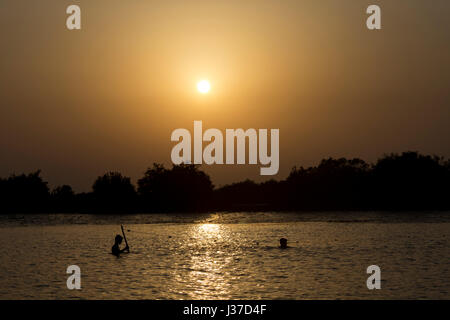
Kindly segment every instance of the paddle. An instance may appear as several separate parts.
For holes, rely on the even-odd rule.
[[[128,248],[128,253],[130,253],[129,247],[127,241],[124,230],[123,225],[121,225],[121,228],[124,240],[125,240],[125,243]]]

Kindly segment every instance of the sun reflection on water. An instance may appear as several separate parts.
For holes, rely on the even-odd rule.
[[[192,227],[190,231],[191,238],[196,242],[191,248],[190,257],[186,282],[193,289],[190,293],[190,298],[195,299],[217,299],[227,297],[230,293],[230,282],[229,265],[232,260],[230,256],[225,254],[221,249],[224,239],[228,238],[230,231],[224,225],[218,224],[199,224]]]
[[[205,236],[209,238],[214,237],[220,237],[221,229],[221,225],[217,224],[202,224],[198,226],[197,234],[200,236]]]

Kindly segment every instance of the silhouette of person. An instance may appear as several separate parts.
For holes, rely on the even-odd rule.
[[[112,249],[112,254],[118,257],[120,254],[127,250],[128,250],[128,246],[121,250],[120,247],[121,242],[122,244],[123,237],[120,235],[116,235],[115,240],[114,246],[113,244],[111,251]]]
[[[287,247],[287,239],[285,238],[281,238],[280,241],[280,248],[282,249],[286,249]]]

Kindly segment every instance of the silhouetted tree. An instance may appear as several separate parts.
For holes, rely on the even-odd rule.
[[[165,212],[172,211],[200,211],[205,210],[209,207],[213,188],[210,178],[207,174],[199,170],[199,166],[189,164],[175,165],[170,169],[166,169],[162,164],[154,164],[153,167],[148,169],[145,173],[144,177],[138,180],[138,193],[143,199],[146,210]]]
[[[348,160],[344,158],[337,159],[330,158],[322,160],[318,167],[310,167],[306,169],[302,167],[293,169],[287,179],[287,200],[291,208],[314,209],[354,209],[361,208],[364,202],[367,198],[367,179],[370,167],[367,163],[360,159],[354,159]]]
[[[51,193],[51,199],[52,203],[53,211],[58,212],[75,212],[75,194],[71,186],[67,185],[62,185],[62,186],[55,187]]]
[[[47,184],[40,176],[40,171],[27,174],[13,175],[5,179],[0,177],[0,201],[2,213],[49,212],[115,212],[132,213],[138,210],[142,212],[179,212],[217,210],[241,210],[245,211],[266,210],[444,210],[450,209],[450,160],[409,151],[401,154],[392,154],[384,156],[372,165],[360,159],[330,158],[322,160],[317,166],[293,168],[287,179],[280,181],[271,180],[260,183],[248,180],[214,189],[209,176],[196,165],[174,165],[170,170],[159,164],[154,164],[138,182],[138,193],[129,179],[116,172],[110,172],[97,178],[90,193],[75,194],[70,186],[66,185],[55,188],[50,194]]]
[[[0,185],[0,197],[2,206],[6,212],[43,212],[47,210],[49,201],[49,192],[48,183],[44,181],[40,176],[41,171],[39,170],[29,174],[13,175],[6,179],[2,179]]]
[[[239,182],[224,186],[215,191],[215,197],[214,195],[215,203],[217,209],[236,210],[244,210],[248,207],[254,208],[257,203],[261,200],[259,193],[259,185],[252,181],[248,179],[244,181]]]
[[[216,210],[239,210],[254,211],[272,209],[279,205],[283,205],[283,202],[279,200],[282,195],[282,183],[272,180],[261,183],[256,183],[253,181],[247,179],[247,180],[229,185],[226,185],[216,190],[214,196],[214,204]]]
[[[400,155],[396,154],[391,154],[379,159],[372,171],[373,191],[375,197],[372,201],[382,208],[387,209],[400,209],[419,210],[427,208],[432,209],[437,209],[445,207],[448,202],[449,183],[448,176],[448,171],[442,158],[436,156],[422,155],[417,152],[405,152]]]
[[[129,177],[122,176],[119,172],[109,172],[97,178],[92,187],[94,200],[100,210],[119,211],[135,210],[137,203],[136,191]]]

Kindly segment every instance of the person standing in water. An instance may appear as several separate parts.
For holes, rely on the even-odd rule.
[[[282,249],[286,249],[287,247],[287,239],[285,238],[281,238],[280,241],[280,248]]]
[[[124,249],[121,250],[120,247],[121,242],[122,244],[123,237],[120,235],[116,235],[115,240],[115,242],[111,249],[112,251],[111,253],[116,256],[119,257],[120,254],[130,249],[129,248],[127,245]]]

